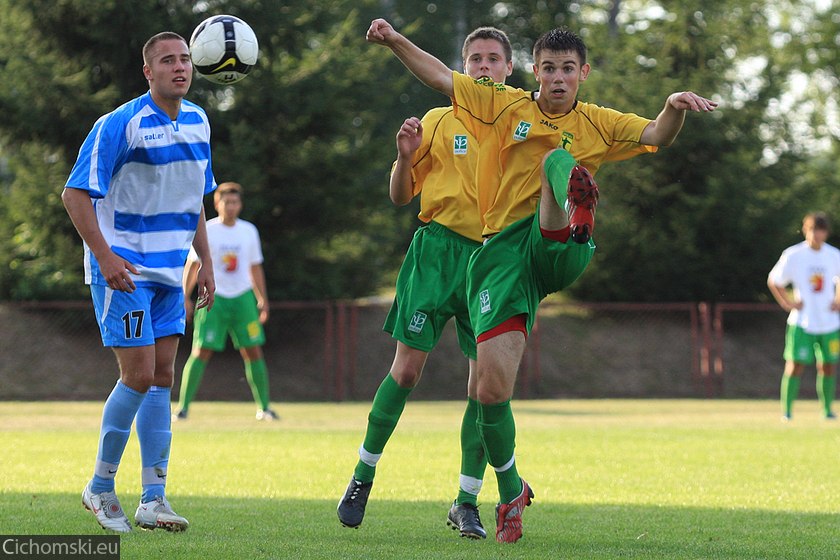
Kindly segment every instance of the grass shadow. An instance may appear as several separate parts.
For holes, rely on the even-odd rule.
[[[363,526],[356,530],[340,527],[335,514],[336,500],[179,496],[171,497],[176,510],[191,520],[190,530],[180,534],[136,530],[121,539],[121,558],[214,559],[410,559],[571,558],[625,558],[669,560],[718,559],[816,560],[836,558],[840,543],[835,514],[619,504],[611,505],[540,503],[538,498],[525,514],[525,537],[515,545],[501,545],[491,541],[467,541],[445,526],[446,502],[371,500]],[[4,534],[102,534],[91,515],[81,508],[79,496],[65,493],[1,493],[3,515],[0,530]],[[483,504],[482,511],[488,531],[492,536],[493,512],[491,504]],[[129,517],[134,509],[126,502]]]

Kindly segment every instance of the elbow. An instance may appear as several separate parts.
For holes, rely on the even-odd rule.
[[[407,196],[400,194],[391,194],[390,198],[394,206],[401,207],[406,205],[410,202],[412,198],[411,196]]]
[[[66,186],[62,191],[61,195],[61,199],[63,204],[66,210],[69,207],[71,195],[69,193],[70,188],[69,190]]]

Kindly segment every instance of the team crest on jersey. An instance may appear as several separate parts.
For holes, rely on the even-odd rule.
[[[522,141],[526,140],[528,134],[533,124],[525,121],[520,121],[515,130],[512,138],[516,141]]]
[[[453,145],[453,155],[466,155],[468,146],[468,140],[466,135],[458,134],[454,136]]]
[[[809,279],[812,289],[813,293],[819,293],[823,291],[825,274],[820,270],[814,270]]]
[[[562,134],[561,141],[558,147],[559,147],[569,152],[574,139],[574,134],[565,130]]]
[[[417,334],[421,333],[427,319],[427,316],[424,312],[416,311],[413,315],[407,328],[409,332]]]
[[[489,290],[484,290],[479,293],[480,309],[480,313],[488,313],[491,309],[490,297]]]

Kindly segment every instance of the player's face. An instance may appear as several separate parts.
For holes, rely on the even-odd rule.
[[[807,220],[803,225],[802,231],[806,241],[809,246],[815,249],[819,249],[827,240],[829,233],[826,229],[819,228],[815,228],[813,220]]]
[[[152,91],[158,98],[170,100],[179,100],[186,95],[191,84],[193,69],[188,46],[182,41],[175,39],[166,39],[158,42],[153,46],[147,63],[144,67],[144,73]]]
[[[503,45],[495,39],[474,39],[467,48],[467,57],[464,62],[465,73],[474,79],[487,77],[498,83],[504,83],[506,79],[512,72],[512,61],[506,61]]]
[[[240,196],[233,194],[224,194],[219,199],[216,205],[217,211],[223,222],[228,222],[235,221],[242,209],[242,202]]]
[[[580,83],[584,81],[588,75],[590,68],[589,64],[581,64],[578,53],[571,51],[551,51],[547,50],[540,53],[536,62],[533,67],[534,74],[539,84],[539,101],[541,108],[552,114],[560,114],[569,112],[574,104]]]

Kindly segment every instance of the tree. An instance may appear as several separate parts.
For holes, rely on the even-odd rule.
[[[582,89],[587,100],[653,117],[660,111],[668,93],[689,89],[724,101],[719,111],[711,115],[687,115],[686,124],[674,145],[653,156],[644,156],[604,167],[598,178],[602,194],[596,229],[597,252],[592,265],[572,292],[587,299],[639,301],[750,300],[764,296],[766,274],[787,239],[779,224],[788,222],[802,192],[792,187],[795,156],[785,154],[773,164],[762,164],[766,128],[772,128],[776,139],[790,134],[783,119],[767,120],[766,110],[769,100],[781,94],[786,71],[768,63],[745,92],[743,62],[757,55],[774,56],[766,35],[766,7],[752,2],[732,1],[693,11],[680,2],[644,3],[647,9],[621,10],[616,31],[596,23],[584,24],[595,68]]]
[[[297,0],[269,9],[257,1],[239,3],[236,12],[253,26],[261,42],[261,58],[251,77],[233,87],[219,87],[196,77],[190,96],[206,107],[213,127],[214,171],[219,180],[237,180],[247,188],[245,216],[258,224],[266,241],[266,270],[274,298],[307,298],[350,297],[367,294],[380,286],[380,275],[369,272],[396,268],[400,239],[410,227],[410,214],[394,216],[386,197],[388,161],[393,155],[393,133],[384,116],[397,101],[389,90],[375,87],[388,55],[365,44],[357,1],[337,0],[325,5]],[[6,78],[0,86],[0,108],[5,116],[0,126],[0,147],[9,165],[3,189],[20,208],[2,211],[4,227],[14,235],[14,247],[0,259],[10,267],[0,286],[0,298],[83,297],[80,243],[57,197],[83,139],[96,117],[148,89],[141,74],[140,50],[145,39],[163,29],[175,29],[185,34],[210,13],[193,11],[193,2],[98,1],[95,9],[83,0],[19,2],[0,0],[13,30],[0,37],[0,68]],[[215,13],[229,10],[228,2],[206,2],[200,6]],[[51,87],[43,87],[43,76],[51,76]]]
[[[246,186],[244,218],[254,221],[262,232],[272,298],[315,299],[368,295],[390,285],[416,222],[416,207],[393,209],[387,197],[388,171],[395,155],[394,134],[403,119],[449,101],[413,78],[387,50],[365,44],[364,32],[373,17],[385,16],[422,47],[460,69],[460,47],[467,32],[480,25],[494,25],[508,32],[514,46],[517,70],[509,84],[533,89],[530,50],[538,34],[562,24],[580,32],[589,46],[593,71],[581,90],[581,99],[652,117],[659,112],[668,93],[688,88],[724,101],[715,115],[691,115],[675,145],[656,154],[605,166],[597,178],[603,190],[596,231],[597,250],[593,264],[570,293],[577,297],[602,300],[743,300],[767,298],[763,279],[781,249],[797,240],[802,213],[813,208],[830,210],[838,203],[837,130],[837,22],[810,0],[785,2],[726,0],[697,7],[685,0],[547,0],[420,2],[405,0],[258,1],[192,0],[0,0],[6,31],[0,38],[0,190],[8,203],[0,207],[0,299],[87,297],[81,278],[81,244],[58,198],[80,144],[96,117],[148,89],[140,71],[142,43],[155,32],[169,28],[186,35],[209,14],[235,13],[253,26],[261,43],[260,59],[251,76],[230,88],[196,78],[189,97],[207,109],[213,129],[214,170],[218,181],[235,180]],[[789,86],[810,73],[830,86],[812,83],[791,106]]]

